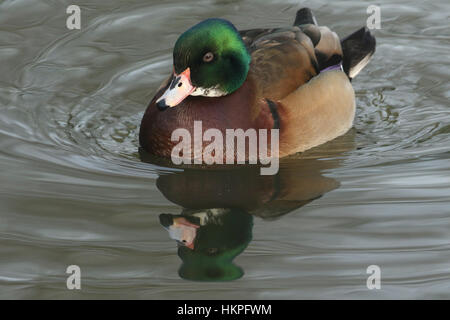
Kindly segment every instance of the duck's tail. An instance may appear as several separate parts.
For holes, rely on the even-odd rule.
[[[365,26],[340,41],[340,49],[339,46],[339,39],[336,34],[325,27],[319,27],[317,21],[312,12],[309,8],[303,8],[297,11],[294,26],[299,26],[305,34],[309,36],[314,46],[319,66],[319,71],[341,62],[344,70],[350,79],[354,78],[368,63],[375,50],[376,42],[375,38]]]
[[[354,78],[368,63],[375,51],[376,42],[375,38],[365,26],[345,38],[341,41],[341,45],[343,53],[343,69],[350,79]]]
[[[296,14],[296,18],[294,22],[294,26],[297,26],[307,24],[312,24],[317,26],[318,25],[315,17],[312,12],[309,8],[303,8],[299,10],[298,10]]]

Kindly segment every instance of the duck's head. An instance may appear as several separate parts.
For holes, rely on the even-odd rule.
[[[198,96],[215,97],[227,95],[238,89],[246,80],[250,62],[250,56],[238,31],[229,21],[214,18],[206,20],[194,26],[182,34],[176,42],[173,53],[173,77],[170,84],[162,95],[156,102],[159,109],[163,110],[169,107],[175,107],[189,95]]]

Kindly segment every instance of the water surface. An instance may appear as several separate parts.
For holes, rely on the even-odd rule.
[[[198,1],[76,1],[82,12],[81,30],[66,29],[66,9],[71,1],[5,0],[0,7],[0,298],[172,298],[261,299],[342,298],[450,298],[450,157],[449,18],[450,6],[447,1],[377,1],[381,8],[381,30],[376,30],[377,52],[370,63],[353,82],[357,99],[355,126],[348,134],[323,146],[283,161],[278,176],[261,178],[251,167],[228,171],[174,170],[159,164],[142,162],[137,139],[140,120],[156,89],[171,69],[171,49],[178,36],[187,28],[208,16],[229,19],[240,29],[290,25],[299,7],[310,6],[320,22],[344,36],[366,24],[368,1]],[[172,240],[160,222],[160,216],[176,218],[184,215],[221,217],[209,231],[203,228],[195,256]],[[82,291],[66,290],[66,271],[67,265],[79,265],[82,271]],[[382,271],[382,290],[368,290],[366,268],[375,263]],[[228,280],[220,282],[191,280]]]

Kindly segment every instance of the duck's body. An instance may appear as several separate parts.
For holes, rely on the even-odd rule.
[[[238,76],[234,77],[232,71],[228,76],[225,66],[223,79],[218,80],[218,84],[206,90],[203,79],[195,79],[195,74],[207,74],[202,68],[212,68],[214,63],[232,63],[228,66],[236,66],[235,75],[245,71],[236,59],[247,61],[243,58],[228,57],[216,62],[210,62],[209,52],[203,56],[206,66],[191,66],[186,56],[180,57],[180,51],[187,49],[177,43],[174,55],[174,74],[160,88],[148,107],[142,120],[140,132],[140,145],[151,154],[169,158],[173,148],[179,141],[171,141],[172,132],[179,128],[185,128],[194,136],[194,121],[202,121],[202,129],[217,128],[225,137],[226,129],[279,129],[279,153],[280,157],[306,150],[342,135],[352,126],[355,110],[355,101],[354,92],[349,79],[353,77],[352,71],[361,69],[375,50],[375,40],[364,27],[341,42],[335,33],[324,27],[318,27],[309,9],[303,9],[298,12],[294,27],[281,29],[240,31],[239,36],[248,53],[250,62],[241,84]],[[170,93],[177,90],[176,85],[185,90],[187,82],[190,86],[183,99],[173,98]],[[198,28],[203,29],[207,34],[209,26],[207,20]],[[187,32],[195,35],[195,27]],[[226,56],[226,53],[217,53],[213,52],[218,56]],[[204,149],[210,142],[203,142]],[[196,93],[210,96],[194,96]],[[161,112],[161,107],[168,110]]]

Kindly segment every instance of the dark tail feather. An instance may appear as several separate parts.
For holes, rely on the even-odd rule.
[[[371,57],[375,51],[376,42],[375,38],[365,26],[347,37],[341,41],[341,45],[343,52],[343,69],[350,79],[354,78],[368,63]]]
[[[300,26],[301,30],[308,36],[309,36],[315,47],[319,43],[321,36],[320,30],[318,27],[317,22],[312,12],[309,8],[303,8],[297,11],[296,18],[294,22],[294,26]]]
[[[318,25],[316,20],[312,12],[309,8],[303,8],[299,10],[298,9],[296,16],[295,23],[294,21],[294,26],[302,25],[305,24],[309,24]]]

